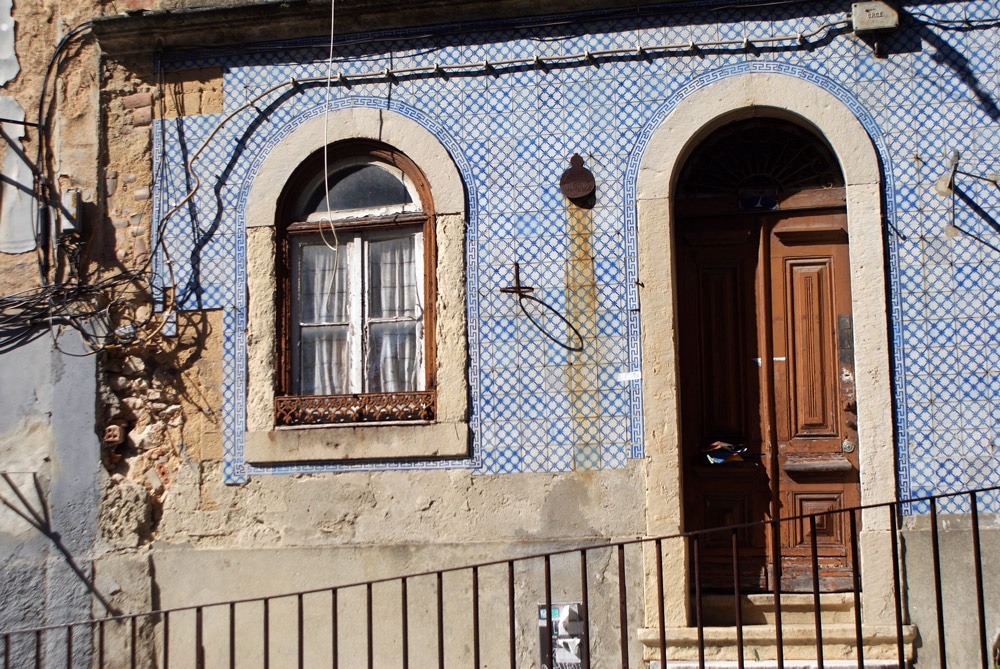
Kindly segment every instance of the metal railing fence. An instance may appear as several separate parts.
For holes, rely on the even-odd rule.
[[[666,536],[624,540],[319,589],[176,608],[0,633],[0,666],[4,669],[72,667],[333,667],[421,667],[637,667],[666,658],[666,666],[747,666],[752,654],[783,668],[791,651],[822,666],[835,658],[852,666],[979,666],[991,669],[996,641],[987,632],[1000,628],[1000,583],[984,576],[984,554],[992,565],[1000,544],[1000,523],[983,519],[980,509],[998,499],[996,487]],[[863,601],[861,568],[871,568],[864,555],[862,522],[883,526],[890,565],[878,564],[892,579],[880,624],[865,618],[873,606]],[[808,554],[797,558],[805,570],[795,593],[779,591],[792,524],[804,529]],[[838,594],[832,595],[823,575],[836,562],[823,552],[824,531],[846,526],[850,551],[839,559]],[[747,533],[763,531],[771,548],[764,570],[746,569],[744,545]],[[748,592],[747,575],[758,575],[771,585]],[[842,615],[832,623],[827,603],[835,595]],[[731,546],[728,567],[717,560],[722,541]],[[707,546],[713,546],[716,563],[706,562]],[[727,571],[731,577],[720,587],[720,575]]]

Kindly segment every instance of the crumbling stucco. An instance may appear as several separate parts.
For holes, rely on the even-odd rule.
[[[11,14],[13,0],[0,0],[0,85],[6,84],[17,75],[20,69],[15,50],[15,35],[16,23]]]
[[[119,475],[115,475],[108,478],[101,502],[100,519],[102,538],[115,548],[134,548],[146,539],[150,532],[153,520],[151,506],[149,502],[149,494],[144,487]]]
[[[177,314],[177,335],[163,336],[163,314],[154,313],[151,294],[136,289],[122,308],[139,326],[134,343],[104,350],[99,385],[102,401],[99,429],[104,438],[102,460],[110,474],[100,517],[105,538],[120,547],[135,547],[155,539],[164,503],[174,485],[202,459],[221,456],[221,437],[217,414],[220,405],[221,369],[220,314]],[[176,77],[167,88],[171,99],[163,99],[149,61],[119,63],[109,59],[102,66],[102,93],[107,161],[104,167],[104,191],[107,216],[99,257],[110,266],[145,267],[150,258],[152,238],[151,175],[151,119],[166,111],[196,113],[221,105],[221,88],[215,72],[198,71],[191,77]],[[138,538],[126,539],[127,532],[137,533]]]
[[[168,118],[206,114],[217,114],[223,112],[223,75],[221,67],[174,71],[164,74],[161,117]]]
[[[103,459],[106,469],[113,474],[109,488],[137,486],[145,492],[141,500],[149,509],[148,527],[144,528],[140,543],[153,537],[163,504],[171,488],[187,471],[196,470],[201,459],[210,459],[221,454],[221,436],[215,409],[218,405],[221,370],[217,348],[213,350],[215,360],[205,360],[202,354],[205,336],[201,329],[210,327],[207,323],[194,323],[189,319],[181,319],[179,337],[156,337],[154,347],[136,346],[106,352],[101,379],[104,434]],[[103,521],[111,521],[110,533],[116,533],[115,512],[101,517]],[[118,498],[105,496],[105,507]],[[108,431],[109,427],[117,427],[117,435]]]

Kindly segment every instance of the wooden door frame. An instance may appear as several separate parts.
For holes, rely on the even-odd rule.
[[[724,78],[694,91],[675,104],[651,136],[639,159],[636,194],[642,341],[647,534],[657,536],[683,531],[676,323],[677,319],[673,230],[676,213],[673,192],[681,167],[693,148],[716,128],[738,119],[756,117],[779,118],[806,126],[827,139],[842,166],[851,248],[850,259],[856,355],[861,493],[865,505],[895,500],[895,461],[886,294],[884,226],[882,222],[881,177],[877,153],[863,126],[844,102],[814,84],[788,75],[766,72],[747,72]],[[883,513],[864,516],[861,549],[864,597],[872,603],[867,608],[875,614],[891,591],[891,563],[881,558],[889,547],[888,519]],[[685,577],[668,579],[666,587],[668,626],[682,627],[688,625],[687,594],[690,571],[685,554],[676,551],[664,556],[664,570]],[[656,607],[655,583],[646,584],[647,622],[655,623]]]

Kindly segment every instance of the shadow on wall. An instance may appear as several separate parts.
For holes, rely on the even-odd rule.
[[[54,530],[51,516],[45,493],[36,473],[31,474],[32,492],[22,490],[7,472],[1,472],[0,476],[13,498],[9,499],[6,494],[0,492],[0,503],[21,518],[37,531],[49,539],[65,560],[66,564],[104,608],[108,615],[116,616],[121,614],[102,594],[96,587],[92,579],[79,566],[70,551],[63,542],[59,533]],[[28,496],[33,496],[38,500],[34,503],[29,500]]]
[[[936,63],[949,69],[967,85],[979,107],[992,121],[1000,121],[1000,107],[975,76],[969,59],[940,34],[937,29],[959,34],[1000,27],[1000,10],[998,16],[985,22],[941,22],[918,13],[900,12],[901,25],[899,31],[883,36],[862,38],[881,58],[893,54],[924,52],[928,46],[934,50],[930,58]]]

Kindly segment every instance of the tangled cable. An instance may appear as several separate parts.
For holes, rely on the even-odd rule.
[[[83,276],[80,265],[81,240],[71,236],[53,235],[51,216],[53,208],[57,211],[61,200],[52,166],[53,150],[49,128],[56,105],[52,82],[60,74],[70,47],[84,42],[92,34],[89,20],[71,29],[60,38],[46,66],[40,90],[36,124],[24,124],[37,128],[37,152],[33,164],[28,164],[33,176],[33,197],[36,203],[32,227],[35,237],[40,286],[0,297],[0,354],[9,352],[48,333],[53,336],[54,346],[64,354],[75,355],[60,348],[59,339],[62,333],[71,330],[78,332],[89,347],[88,355],[114,345],[125,345],[138,341],[142,330],[152,317],[138,317],[133,306],[133,297],[149,298],[152,294],[148,259],[136,269],[125,269],[94,280]]]

